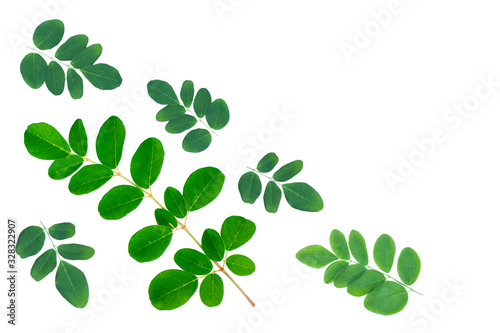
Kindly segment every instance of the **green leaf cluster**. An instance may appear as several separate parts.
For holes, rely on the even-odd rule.
[[[122,79],[117,69],[107,64],[101,63],[96,63],[102,52],[102,46],[98,44],[88,45],[89,39],[86,35],[80,34],[70,37],[56,49],[54,56],[46,55],[43,51],[53,49],[62,41],[65,29],[63,22],[57,19],[43,21],[35,30],[33,36],[33,42],[36,48],[31,48],[34,52],[28,53],[23,59],[20,66],[21,75],[28,86],[34,89],[38,89],[44,84],[53,95],[61,95],[66,86],[72,99],[80,99],[83,95],[83,82],[82,75],[95,87],[102,90],[113,90],[121,85]],[[48,64],[44,57],[51,59]],[[67,69],[66,74],[63,68]]]
[[[180,93],[180,101],[175,91],[169,83],[161,80],[151,80],[147,86],[149,96],[157,103],[165,106],[156,114],[156,120],[160,122],[167,122],[165,129],[168,133],[177,134],[190,130],[185,136],[182,143],[183,149],[188,152],[197,153],[201,152],[207,149],[211,143],[212,137],[216,130],[221,130],[228,124],[230,116],[228,107],[226,103],[223,99],[216,99],[212,101],[212,97],[209,91],[205,88],[199,89],[195,95],[195,90],[193,82],[189,80],[183,82]],[[203,124],[207,128],[198,128],[192,129],[199,123]],[[189,108],[193,107],[194,112]]]
[[[256,169],[248,168],[251,170],[241,176],[238,184],[239,192],[244,203],[253,204],[261,194],[263,188],[260,176],[266,177],[268,180],[264,192],[263,200],[266,211],[270,213],[277,213],[283,193],[287,202],[291,207],[301,211],[314,212],[322,211],[324,205],[321,197],[317,191],[307,183],[301,182],[287,182],[302,171],[303,163],[301,160],[295,160],[284,165],[275,171],[271,176],[265,175],[272,171],[278,165],[279,159],[275,153],[267,153],[258,163]]]
[[[95,252],[94,249],[88,246],[73,243],[56,246],[52,239],[59,240],[65,240],[75,236],[75,228],[74,224],[67,222],[54,224],[47,230],[42,223],[43,228],[38,226],[30,226],[22,230],[19,236],[16,247],[16,252],[22,259],[37,255],[42,249],[45,243],[46,232],[53,247],[40,254],[34,262],[31,271],[31,276],[36,282],[40,281],[56,269],[55,284],[56,288],[63,297],[72,305],[78,308],[83,308],[87,305],[89,297],[89,288],[84,272],[65,260],[86,260],[92,258]]]
[[[327,285],[331,283],[338,288],[347,288],[347,293],[357,297],[365,296],[364,305],[367,310],[382,315],[391,315],[399,312],[408,304],[408,291],[415,291],[410,286],[415,283],[420,273],[421,263],[418,254],[411,248],[407,247],[402,250],[397,261],[397,271],[401,281],[397,280],[389,275],[394,263],[396,252],[395,242],[389,235],[384,234],[379,237],[374,245],[373,256],[375,263],[381,271],[374,269],[368,265],[369,261],[368,252],[364,238],[358,231],[352,230],[347,240],[342,232],[336,229],[330,233],[330,241],[331,251],[319,245],[311,245],[302,249],[296,254],[296,258],[304,264],[313,268],[321,268],[327,266],[324,275],[324,281]]]

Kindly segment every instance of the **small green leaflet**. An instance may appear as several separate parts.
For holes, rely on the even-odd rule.
[[[87,45],[89,40],[87,36],[82,34],[81,34],[70,37],[66,42],[60,45],[55,54],[55,56],[58,60],[65,61],[70,61],[81,51],[85,49]]]
[[[62,240],[70,238],[74,236],[76,231],[75,229],[76,229],[74,224],[69,222],[65,222],[61,223],[58,223],[51,226],[48,230],[51,237],[57,240]]]
[[[155,219],[158,225],[166,226],[167,227],[171,230],[173,230],[178,224],[176,217],[170,212],[164,209],[155,209]]]
[[[218,262],[223,260],[225,251],[224,244],[222,239],[220,235],[216,230],[210,229],[206,229],[203,234],[202,239],[202,248],[205,254],[212,260]]]
[[[132,178],[137,185],[147,190],[157,179],[161,171],[163,164],[165,155],[162,143],[157,138],[149,138],[143,141],[133,156],[131,161],[130,170]]]
[[[185,304],[192,296],[196,292],[198,285],[198,279],[195,274],[180,270],[171,269],[159,273],[151,282],[149,288],[149,297],[153,306],[159,310],[173,310]]]
[[[33,265],[30,273],[32,277],[35,281],[40,281],[53,271],[57,265],[57,257],[56,253],[54,249],[50,249],[46,251],[36,259]]]
[[[187,80],[185,81],[184,81],[182,86],[180,95],[182,100],[185,107],[189,108],[191,105],[193,101],[194,93],[194,85],[192,81],[188,80]]]
[[[102,52],[102,46],[99,44],[93,44],[83,49],[74,56],[71,61],[71,66],[78,69],[81,69],[85,67],[93,65],[97,60],[100,56]]]
[[[70,95],[73,99],[80,99],[83,95],[83,80],[81,77],[74,69],[70,68],[67,72],[67,84]]]
[[[183,149],[188,152],[194,153],[198,153],[206,150],[209,146],[212,140],[211,135],[209,131],[205,129],[194,129],[187,134],[183,140],[182,145]]]
[[[28,127],[24,134],[24,144],[30,154],[35,157],[44,160],[55,160],[63,158],[67,156],[71,153],[70,147],[66,140],[62,136],[54,127],[45,123],[36,123],[28,126]]]
[[[88,148],[88,141],[86,131],[82,119],[77,119],[72,126],[70,130],[69,137],[69,143],[71,147],[75,153],[81,156],[86,156]]]
[[[278,164],[279,160],[278,156],[276,154],[271,152],[267,154],[258,162],[257,166],[257,170],[263,173],[266,173],[272,171],[275,167]]]
[[[278,185],[273,181],[269,181],[266,186],[263,199],[264,199],[264,203],[266,211],[270,213],[276,213],[278,210],[279,206],[282,196],[282,192]]]
[[[285,198],[290,206],[298,210],[310,212],[317,212],[322,210],[324,206],[323,201],[321,197],[317,191],[309,185],[305,183],[288,183],[282,185]]]
[[[46,85],[49,91],[54,95],[60,95],[63,93],[65,85],[65,75],[64,71],[60,65],[56,61],[51,61],[48,66],[46,81]]]
[[[98,210],[101,217],[107,220],[117,220],[126,216],[138,207],[144,197],[144,193],[139,189],[133,186],[127,185],[119,185],[114,187],[105,194],[99,203]]]
[[[188,212],[195,211],[204,207],[213,201],[219,194],[223,187],[225,176],[221,171],[213,167],[206,167],[197,170],[190,175],[184,185],[183,194]]]
[[[37,226],[31,226],[24,229],[19,235],[17,242],[16,248],[16,252],[22,259],[38,254],[42,248],[44,244],[45,240],[45,233],[43,229]]]
[[[318,245],[310,245],[299,251],[296,256],[299,261],[313,268],[320,268],[330,264],[326,269],[324,275],[324,283],[333,285],[338,288],[346,288],[349,294],[357,297],[366,296],[364,303],[365,308],[372,312],[383,315],[391,315],[403,310],[408,300],[408,291],[418,293],[409,286],[417,280],[420,270],[420,260],[416,252],[410,248],[405,248],[400,254],[398,261],[398,275],[402,282],[387,274],[392,266],[395,254],[395,245],[393,240],[389,235],[383,234],[377,240],[374,247],[374,257],[377,264],[385,273],[380,272],[368,266],[368,256],[364,239],[359,232],[352,230],[350,234],[348,244],[341,230],[334,229],[330,236],[330,245],[337,256],[328,250]],[[350,259],[349,249],[353,256],[358,262]],[[392,279],[397,282],[387,281],[386,278]]]
[[[61,260],[57,269],[55,283],[57,289],[60,293],[69,303],[78,308],[83,308],[87,305],[89,297],[89,287],[85,276],[83,272],[74,266],[63,260]]]
[[[138,262],[149,262],[157,259],[164,253],[171,241],[172,237],[172,229],[166,226],[160,225],[153,225],[144,228],[135,233],[130,239],[128,247],[129,255]]]
[[[249,258],[243,255],[236,254],[228,257],[226,263],[230,271],[239,276],[247,276],[252,274],[255,270],[255,265],[253,261]]]
[[[77,155],[69,155],[64,158],[60,159],[54,161],[49,168],[48,173],[49,177],[55,180],[60,180],[64,179],[68,177],[78,170],[82,165],[84,161],[83,158]]]
[[[187,208],[186,203],[182,194],[176,189],[172,187],[168,187],[164,193],[164,199],[166,208],[177,218],[184,218],[187,214]]]
[[[186,248],[178,250],[174,256],[174,260],[177,265],[182,269],[191,273],[198,275],[205,275],[211,272],[213,267],[212,263],[208,257],[204,254],[198,251],[193,249]]]
[[[224,294],[224,288],[222,279],[219,275],[215,274],[210,274],[204,278],[200,286],[200,299],[205,305],[209,307],[213,307],[217,306],[222,302]]]
[[[21,76],[22,74],[23,79],[31,88],[36,89],[40,88],[44,84],[47,77],[48,66],[45,60],[37,53],[28,53],[23,59],[20,66]]]
[[[81,68],[81,72],[93,86],[101,90],[111,90],[115,89],[121,85],[122,81],[120,74],[117,69],[107,64],[96,64]]]
[[[171,85],[164,81],[160,80],[151,80],[147,85],[148,94],[156,103],[164,105],[180,105],[176,94]]]
[[[78,244],[63,244],[58,247],[58,252],[63,258],[71,260],[86,260],[92,258],[95,252],[93,248],[84,245]]]
[[[124,125],[119,117],[112,116],[107,119],[100,129],[96,141],[96,149],[97,155],[102,164],[114,170],[118,165],[121,159],[126,134]]]
[[[179,118],[184,115],[186,111],[184,107],[180,105],[172,104],[164,107],[158,112],[156,116],[156,120],[160,122],[164,122],[174,120]]]
[[[205,117],[207,111],[212,102],[211,96],[209,92],[206,88],[201,88],[197,93],[195,98],[194,101],[193,107],[196,114],[199,118],[201,118]]]
[[[188,115],[184,114],[177,118],[170,121],[166,124],[165,129],[168,133],[175,134],[181,133],[195,126],[197,122],[198,122],[196,118],[190,115]]]
[[[303,166],[303,162],[301,160],[298,160],[291,162],[283,166],[274,173],[273,176],[274,179],[279,182],[284,182],[289,180],[298,174],[302,170]]]
[[[63,37],[64,33],[64,25],[62,21],[55,19],[42,22],[35,30],[33,36],[33,41],[36,47],[41,50],[46,50],[50,49],[54,47],[60,43]]]
[[[231,251],[236,249],[240,247],[250,240],[253,236],[256,230],[256,226],[255,223],[240,216],[231,216],[226,219],[222,225],[221,230],[221,237],[223,241],[226,251]]]
[[[206,113],[206,119],[208,124],[211,128],[215,130],[219,130],[223,128],[228,124],[229,120],[229,109],[225,101],[221,99],[215,99],[210,105]]]
[[[262,191],[262,184],[258,175],[251,171],[249,171],[242,176],[239,181],[238,186],[241,197],[243,202],[253,204],[257,199],[260,195]]]
[[[71,193],[77,195],[81,195],[90,193],[98,189],[110,180],[113,176],[113,171],[108,167],[103,165],[97,164],[91,164],[83,167],[71,177],[68,188]]]

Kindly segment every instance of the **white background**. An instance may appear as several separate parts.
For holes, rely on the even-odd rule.
[[[135,331],[240,332],[315,331],[436,332],[469,332],[480,325],[495,327],[498,310],[497,274],[500,171],[500,86],[496,86],[466,119],[444,118],[455,104],[474,101],[476,88],[481,86],[480,77],[500,82],[499,5],[494,1],[457,1],[403,0],[382,28],[371,14],[391,7],[390,1],[303,1],[225,0],[113,1],[28,0],[3,2],[0,10],[2,35],[1,118],[2,220],[17,218],[19,233],[25,226],[70,221],[78,225],[74,241],[93,246],[97,254],[89,261],[76,263],[87,274],[92,298],[86,310],[74,309],[59,295],[54,285],[54,272],[38,284],[28,275],[34,258],[19,261],[18,327],[7,326],[4,305],[1,324],[11,332],[106,332]],[[82,118],[92,139],[103,122],[113,114],[120,116],[128,129],[121,169],[127,175],[130,158],[142,140],[154,136],[162,140],[166,150],[164,169],[152,190],[160,199],[166,186],[181,188],[186,177],[198,167],[216,166],[228,175],[222,195],[207,208],[192,214],[188,225],[199,238],[206,227],[219,228],[226,216],[241,215],[257,222],[256,236],[238,252],[250,256],[257,264],[255,275],[236,279],[260,307],[253,309],[226,279],[223,305],[207,309],[196,294],[184,307],[173,311],[157,311],[150,303],[146,292],[150,281],[160,271],[175,267],[172,258],[177,249],[195,245],[186,235],[177,234],[166,253],[159,260],[141,265],[128,256],[127,245],[131,235],[144,226],[153,224],[154,202],[146,201],[135,211],[120,221],[105,221],[98,216],[97,205],[105,190],[122,183],[115,178],[94,194],[74,197],[67,189],[68,180],[55,181],[46,176],[50,162],[31,157],[23,146],[23,133],[29,124],[43,121],[55,126],[65,137],[75,119]],[[293,257],[300,248],[313,243],[327,244],[329,233],[334,227],[347,234],[354,228],[364,235],[370,250],[379,234],[386,233],[393,237],[399,250],[410,245],[422,259],[422,274],[413,287],[425,295],[411,293],[405,310],[387,318],[364,310],[363,301],[322,282],[323,270],[306,269]],[[65,39],[80,32],[89,36],[91,43],[101,43],[104,49],[100,61],[116,66],[124,79],[120,89],[101,92],[86,82],[83,99],[74,102],[67,92],[55,98],[46,89],[32,90],[23,81],[18,69],[35,26],[46,18],[60,18],[66,25]],[[181,150],[181,136],[167,134],[154,117],[159,108],[145,93],[145,84],[152,78],[167,80],[178,91],[184,79],[193,80],[196,88],[207,87],[214,97],[224,98],[231,109],[231,121],[205,152],[192,155]],[[277,215],[265,213],[261,198],[252,206],[241,203],[236,184],[245,166],[255,166],[259,158],[269,151],[277,152],[282,163],[302,158],[305,168],[295,180],[308,182],[322,194],[326,208],[317,214],[293,210],[283,201]],[[413,171],[392,189],[386,180],[386,172],[397,174],[401,159],[423,157],[414,141],[428,140],[437,128],[446,135]],[[340,47],[349,43],[355,48],[358,52],[347,58]],[[6,304],[7,283],[3,278],[0,304]],[[358,31],[373,28],[364,43]],[[2,252],[5,248],[5,222],[2,228]],[[281,295],[280,302],[269,305],[275,294]],[[95,158],[95,148],[91,144],[88,155]],[[275,114],[289,114],[285,121]]]

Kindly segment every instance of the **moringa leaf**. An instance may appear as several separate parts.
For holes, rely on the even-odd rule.
[[[396,249],[395,243],[393,239],[387,234],[382,234],[376,241],[373,252],[374,261],[381,270],[387,273],[389,273],[392,267],[394,260]]]
[[[172,187],[168,187],[164,193],[164,199],[166,208],[177,218],[184,218],[187,214],[187,209],[185,200],[182,194],[176,189]]]
[[[83,308],[87,305],[89,297],[89,287],[85,276],[83,272],[74,266],[63,260],[61,260],[56,273],[55,284],[58,291],[69,303],[78,308]]]
[[[313,212],[317,212],[322,210],[324,205],[321,197],[317,191],[309,185],[305,183],[290,183],[282,185],[285,198],[291,207],[302,211]]]
[[[148,94],[156,103],[164,105],[178,105],[180,104],[178,100],[177,96],[174,90],[171,85],[164,81],[160,80],[151,80],[147,85]]]
[[[23,59],[20,66],[21,76],[22,74],[23,79],[31,88],[36,89],[40,88],[45,82],[47,77],[48,66],[45,60],[37,53],[28,53]]]
[[[157,121],[162,122],[174,120],[178,119],[184,115],[186,111],[186,110],[182,105],[178,105],[172,104],[164,107],[157,113],[156,118]]]
[[[301,262],[306,265],[313,268],[321,268],[335,261],[339,258],[322,246],[318,245],[311,245],[302,249],[296,254],[296,258]]]
[[[226,262],[228,269],[236,275],[241,276],[247,276],[252,274],[255,270],[255,265],[253,261],[249,258],[243,255],[236,254],[228,257]]]
[[[73,69],[69,68],[67,72],[67,85],[70,96],[74,99],[80,99],[83,95],[83,80],[79,74]]]
[[[69,144],[55,128],[45,123],[36,123],[29,125],[24,134],[24,144],[30,154],[35,157],[44,160],[55,160],[63,158],[69,155],[71,151]]]
[[[347,261],[339,260],[330,264],[325,271],[324,276],[324,281],[326,284],[333,283],[336,275],[338,272],[350,264]]]
[[[136,232],[131,238],[129,242],[128,249],[129,255],[135,260],[142,263],[145,262],[149,262],[158,259],[165,251],[171,242],[172,236],[172,229],[166,226],[160,225],[151,225],[153,226],[148,226]]]
[[[103,165],[97,164],[87,165],[81,168],[77,173],[73,175],[68,185],[68,188],[71,193],[77,195],[81,195],[90,193],[98,189],[110,180],[113,176],[113,171],[108,167]]]
[[[51,226],[48,230],[51,237],[57,240],[62,240],[70,238],[74,236],[75,234],[75,225],[72,223],[68,222],[64,222],[62,223],[58,223]]]
[[[223,280],[219,275],[215,274],[210,274],[204,278],[200,286],[200,299],[205,305],[209,307],[213,307],[217,306],[221,303],[223,298],[224,292]]]
[[[35,281],[40,281],[49,274],[56,268],[57,264],[57,256],[55,250],[51,248],[38,257],[35,261],[33,265],[30,273],[32,277]]]
[[[383,315],[391,315],[399,312],[406,306],[408,299],[408,294],[405,288],[395,282],[389,281],[385,281],[377,288],[367,295],[364,301],[364,305],[366,309],[372,312]]]
[[[63,244],[58,246],[58,252],[63,258],[71,260],[86,260],[92,258],[95,252],[93,248],[88,246],[77,244]]]
[[[38,254],[42,248],[44,244],[45,238],[45,233],[43,229],[37,226],[30,226],[21,231],[17,240],[16,251],[20,258],[24,259],[25,258]]]
[[[357,279],[353,282],[347,287],[347,292],[354,296],[363,296],[369,293],[374,290],[382,284],[385,280],[385,276],[381,273],[374,270],[368,269]]]
[[[65,157],[66,158],[59,159],[54,161],[49,168],[48,173],[49,177],[55,180],[61,180],[71,175],[79,169],[83,163],[83,158],[77,155],[72,154]]]
[[[178,250],[174,256],[174,260],[177,265],[182,269],[188,272],[198,275],[205,275],[211,272],[213,267],[212,263],[208,257],[204,254],[198,251],[193,249],[186,248]]]
[[[221,230],[221,236],[226,250],[231,251],[236,249],[240,247],[250,240],[253,236],[256,230],[256,226],[255,223],[240,216],[231,216],[226,218],[222,225]]]
[[[344,259],[350,259],[349,248],[348,248],[346,239],[343,233],[336,229],[335,229],[331,232],[329,242],[330,240],[330,245],[333,251],[339,258]]]
[[[158,225],[166,226],[167,227],[172,230],[177,227],[178,223],[178,222],[175,216],[170,212],[164,209],[159,208],[155,210],[155,219]]]
[[[54,95],[61,95],[64,90],[65,82],[65,75],[64,71],[60,65],[56,61],[51,61],[48,66],[46,81],[46,85],[49,91]]]
[[[216,230],[210,229],[206,229],[203,234],[202,239],[202,248],[207,257],[212,260],[218,262],[223,260],[225,251],[224,244],[222,239],[220,235]]]
[[[87,66],[80,69],[81,72],[93,86],[101,90],[111,90],[115,89],[121,85],[122,81],[120,74],[117,69],[111,66],[106,64],[102,63],[98,64]]]
[[[190,115],[185,114],[175,119],[171,120],[166,124],[165,129],[168,133],[175,134],[181,133],[195,126],[197,122],[196,118]]]
[[[196,114],[199,118],[203,118],[205,116],[208,109],[212,102],[211,96],[209,92],[206,88],[201,88],[197,93],[193,104],[194,110]]]
[[[71,37],[67,40],[61,45],[60,45],[55,54],[56,58],[62,61],[70,61],[80,52],[85,49],[87,45],[89,40],[87,36],[83,34],[79,34]]]
[[[193,101],[194,93],[194,85],[192,81],[188,80],[187,80],[183,82],[183,83],[180,94],[182,100],[185,107],[189,108],[191,105]]]
[[[229,115],[229,109],[225,101],[221,99],[215,99],[210,105],[206,111],[206,119],[208,124],[211,128],[215,130],[219,130],[223,128],[228,124],[230,116]]]
[[[101,217],[107,220],[117,220],[126,216],[138,207],[144,198],[144,193],[136,187],[128,185],[119,185],[114,187],[105,194],[99,203],[98,210]]]
[[[250,171],[244,174],[243,174],[239,181],[238,186],[239,191],[243,202],[253,204],[257,199],[260,195],[262,191],[262,184],[260,178],[256,173]]]
[[[33,34],[33,41],[36,47],[41,50],[47,50],[52,48],[59,44],[63,37],[64,33],[64,26],[63,22],[57,19],[45,21],[38,25]]]
[[[150,300],[153,306],[159,310],[172,310],[185,304],[192,296],[196,292],[198,285],[198,278],[193,274],[182,270],[170,269],[162,272],[155,276],[151,282],[148,291]]]
[[[114,170],[118,165],[121,159],[126,132],[122,121],[116,116],[110,116],[100,128],[96,141],[96,152],[100,162],[104,165]]]
[[[257,166],[257,170],[263,173],[266,173],[272,171],[275,167],[278,164],[279,160],[278,156],[276,154],[271,152],[267,154],[258,162]]]
[[[358,279],[362,275],[363,275],[366,269],[363,265],[357,264],[354,264],[346,266],[338,271],[334,278],[334,286],[338,288],[343,288],[347,287]]]
[[[93,65],[95,63],[102,53],[102,46],[99,44],[93,44],[81,50],[81,51],[74,55],[71,61],[71,66],[78,69],[82,69],[85,67]]]
[[[368,265],[369,260],[368,258],[368,254],[365,241],[362,235],[356,230],[352,230],[349,235],[349,247],[351,252],[353,256],[359,263],[364,265]]]
[[[222,189],[224,182],[225,176],[219,169],[212,167],[205,167],[195,171],[189,176],[184,185],[183,191],[183,195],[186,202],[187,212],[195,211],[204,207],[209,204],[218,196]]]
[[[282,195],[282,192],[278,185],[273,181],[269,181],[266,186],[266,188],[264,194],[264,203],[266,211],[270,213],[276,213],[278,210]]]
[[[303,166],[303,162],[301,160],[297,160],[286,164],[280,168],[273,174],[273,178],[277,181],[280,182],[284,182],[289,180],[295,176],[302,170]]]
[[[419,275],[421,267],[421,263],[420,259],[418,255],[412,248],[407,247],[402,250],[397,263],[397,268],[398,274],[402,282],[408,285],[412,285],[417,279]]]
[[[188,152],[197,153],[201,152],[207,149],[210,144],[212,139],[209,131],[205,129],[194,129],[187,134],[183,140],[182,145],[183,149]]]
[[[130,170],[132,178],[137,185],[147,190],[157,179],[161,171],[163,165],[165,153],[161,141],[155,138],[149,138],[142,142],[133,156],[131,161]]]
[[[72,126],[70,130],[69,137],[69,143],[71,147],[75,153],[81,156],[86,156],[88,148],[88,140],[85,128],[82,119],[77,119]]]

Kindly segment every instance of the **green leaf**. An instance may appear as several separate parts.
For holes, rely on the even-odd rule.
[[[157,179],[162,169],[165,153],[161,141],[155,138],[149,138],[142,142],[133,156],[131,161],[130,170],[132,178],[137,185],[147,190]]]
[[[317,191],[309,185],[305,183],[291,183],[287,184],[282,185],[285,197],[290,206],[298,210],[310,212],[317,212],[323,210],[323,201],[321,197]]]
[[[142,263],[145,262],[149,262],[158,259],[165,251],[171,242],[172,236],[172,229],[166,226],[160,225],[151,225],[153,226],[148,226],[138,231],[131,237],[128,247],[129,255],[135,260]]]
[[[185,200],[182,194],[176,189],[172,187],[168,187],[164,193],[164,200],[166,208],[177,218],[184,218],[187,214],[187,209]]]
[[[147,84],[148,94],[156,103],[164,105],[179,105],[179,101],[175,92],[171,85],[164,81],[160,80],[152,80]]]
[[[102,53],[102,46],[99,44],[93,44],[83,49],[79,52],[72,58],[71,65],[75,68],[81,69],[85,67],[93,65],[95,63]]]
[[[350,294],[354,296],[363,296],[369,293],[374,290],[382,284],[386,280],[383,274],[377,271],[369,269],[364,272],[359,278],[348,286],[347,291]]]
[[[37,53],[28,53],[23,59],[20,66],[21,76],[22,74],[23,79],[31,88],[36,89],[40,88],[44,84],[46,80],[48,68],[46,61]]]
[[[180,270],[171,269],[162,272],[155,276],[149,287],[149,297],[152,304],[157,310],[172,310],[185,304],[192,296],[196,292],[198,285],[198,279],[195,274]]]
[[[51,61],[48,66],[46,81],[46,85],[49,91],[54,95],[61,95],[64,90],[65,82],[65,75],[64,71],[60,65],[56,61]]]
[[[63,37],[64,33],[64,26],[63,22],[57,19],[45,21],[38,25],[33,34],[33,41],[36,47],[41,50],[45,50],[50,49],[54,47],[59,44]]]
[[[35,281],[40,281],[49,274],[56,268],[57,264],[57,257],[56,253],[54,249],[50,249],[46,251],[36,259],[33,265],[30,273],[32,277]]]
[[[229,109],[225,101],[221,99],[215,99],[210,105],[206,113],[206,119],[209,126],[215,130],[219,130],[223,128],[228,124],[230,116],[229,113]]]
[[[113,171],[108,167],[103,165],[95,164],[87,165],[83,167],[74,175],[72,177],[68,185],[68,188],[71,193],[77,195],[81,195],[90,193],[98,189],[110,180],[113,176]]]
[[[69,68],[67,72],[67,84],[70,95],[73,99],[80,99],[83,95],[83,80],[79,74],[73,69]]]
[[[365,266],[358,264],[353,264],[345,267],[338,271],[334,278],[334,286],[338,288],[343,288],[347,287],[352,283],[356,281],[366,270]]]
[[[71,260],[86,260],[92,258],[95,253],[94,249],[88,246],[77,244],[63,244],[58,246],[58,252],[63,258]]]
[[[272,171],[277,164],[278,164],[279,160],[278,156],[274,153],[273,154],[272,152],[267,154],[258,162],[257,166],[257,170],[261,172],[266,173]]]
[[[223,260],[225,252],[224,244],[222,239],[220,235],[216,230],[210,229],[206,229],[202,236],[202,248],[205,254],[212,260],[218,262]]]
[[[210,144],[212,139],[209,131],[205,129],[194,129],[187,134],[183,140],[182,145],[183,149],[188,152],[196,153],[201,152],[207,149]]]
[[[57,240],[62,240],[70,238],[74,236],[76,231],[75,230],[75,225],[72,223],[68,222],[64,222],[62,223],[58,223],[51,226],[48,230],[51,237]]]
[[[127,185],[120,185],[114,187],[105,194],[99,203],[98,210],[102,218],[109,220],[117,220],[123,218],[138,207],[144,198],[144,193],[139,189],[133,186]]]
[[[69,137],[69,143],[71,147],[75,153],[81,156],[86,156],[88,148],[88,141],[86,131],[82,119],[77,119],[72,126],[70,130]]]
[[[223,282],[222,278],[216,274],[210,274],[204,278],[200,286],[200,296],[201,300],[206,306],[210,307],[214,307],[219,305],[222,301],[224,293],[224,289]]]
[[[337,273],[342,269],[349,265],[348,262],[341,260],[333,262],[329,265],[325,271],[324,276],[324,281],[327,285],[328,284],[333,282]]]
[[[228,269],[236,275],[241,276],[247,276],[252,274],[255,270],[255,265],[253,261],[249,258],[243,255],[236,254],[228,257],[226,262]]]
[[[182,100],[185,107],[190,107],[193,101],[194,93],[194,85],[192,81],[188,80],[187,80],[183,82],[183,83],[180,94]]]
[[[256,230],[256,226],[255,223],[240,216],[231,216],[226,218],[221,228],[221,237],[223,241],[226,251],[231,251],[236,249],[240,247],[250,240],[253,236]]]
[[[408,294],[405,288],[394,282],[390,281],[386,281],[367,295],[364,301],[364,305],[366,309],[372,312],[383,315],[391,315],[399,312],[406,306],[408,299]]]
[[[211,96],[208,90],[204,88],[201,88],[197,93],[193,104],[194,110],[196,114],[199,118],[203,118],[205,116],[208,109],[212,102]]]
[[[193,249],[186,248],[178,250],[174,256],[174,260],[177,265],[182,269],[191,273],[198,275],[205,275],[211,272],[213,267],[212,263],[208,257],[204,254],[198,251]]]
[[[48,173],[49,177],[55,180],[61,180],[71,175],[78,170],[83,163],[83,158],[77,155],[68,155],[67,157],[60,159],[54,161],[48,169]]]
[[[239,191],[243,202],[253,204],[257,199],[260,195],[262,191],[262,185],[261,181],[259,177],[256,173],[250,171],[244,174],[243,174],[239,181],[238,186]]]
[[[29,125],[24,134],[24,143],[30,155],[43,160],[54,160],[63,158],[69,155],[71,152],[70,146],[58,131],[52,126],[42,122],[43,123],[36,123]]]
[[[296,258],[301,262],[306,265],[313,268],[321,268],[335,261],[339,258],[322,246],[318,245],[311,245],[302,249],[296,254]]]
[[[23,259],[35,255],[40,252],[44,244],[45,238],[45,234],[43,229],[37,226],[29,226],[22,231],[19,235],[17,242],[16,249],[16,253]]]
[[[83,308],[87,305],[89,297],[89,287],[85,276],[83,272],[74,266],[65,261],[61,260],[56,273],[55,284],[58,291],[69,303],[78,308]]]
[[[81,51],[85,49],[87,45],[89,40],[87,36],[82,34],[80,34],[71,37],[58,48],[55,54],[56,58],[62,61],[70,61]]]
[[[384,272],[389,273],[392,267],[394,260],[396,249],[395,243],[393,239],[387,234],[382,234],[377,240],[374,246],[374,253],[373,251],[374,260],[378,267]]]
[[[162,122],[174,120],[179,118],[185,114],[186,110],[184,107],[185,106],[172,104],[164,107],[157,113],[156,118],[157,121]]]
[[[122,82],[122,79],[117,69],[111,66],[106,64],[101,63],[97,64],[88,66],[81,68],[82,73],[93,86],[101,90],[112,90],[120,86]]]
[[[165,129],[168,133],[175,134],[181,133],[195,126],[197,122],[196,118],[190,115],[185,114],[177,118],[170,121],[166,124]]]
[[[222,189],[224,182],[225,176],[219,169],[212,167],[205,167],[195,171],[189,176],[184,185],[183,191],[183,195],[186,202],[187,210],[188,212],[195,211],[204,207],[209,204],[218,196]]]
[[[302,170],[303,166],[303,162],[300,160],[296,160],[284,165],[280,168],[273,174],[273,178],[277,181],[282,182],[288,181],[289,180],[295,176]]]
[[[330,245],[333,251],[339,258],[344,259],[350,259],[349,249],[347,245],[346,239],[344,235],[341,231],[335,229],[331,231],[329,242],[330,240]]]
[[[412,248],[406,247],[402,251],[398,259],[397,266],[398,275],[404,283],[408,285],[412,285],[417,279],[419,275],[421,267],[421,263],[420,259],[418,255]]]
[[[114,170],[118,165],[121,159],[125,137],[125,128],[120,118],[114,116],[109,117],[100,129],[96,141],[96,149],[97,155],[102,164]]]
[[[269,181],[266,186],[263,199],[264,199],[264,203],[266,211],[270,213],[276,213],[278,210],[282,195],[282,192],[278,185],[273,181]]]
[[[358,231],[352,230],[349,235],[349,247],[351,252],[353,256],[360,264],[367,265],[369,261],[367,249],[365,241],[362,235]]]
[[[177,220],[173,214],[167,210],[159,208],[155,210],[155,219],[158,225],[166,226],[167,227],[172,230],[177,227],[178,223]]]

